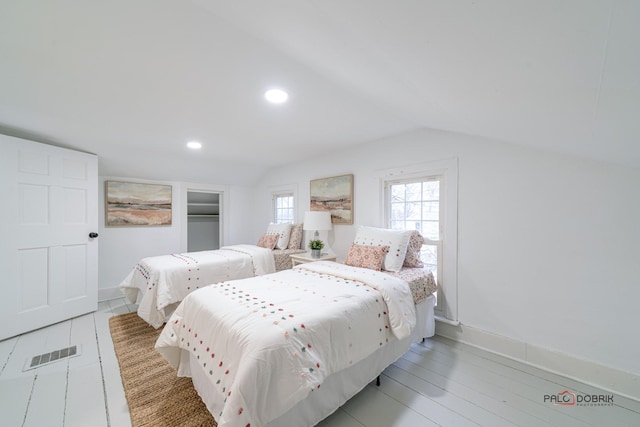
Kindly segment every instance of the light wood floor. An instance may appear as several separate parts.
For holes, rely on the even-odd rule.
[[[640,426],[640,402],[614,395],[614,406],[558,406],[544,402],[544,395],[555,394],[567,389],[579,394],[609,394],[601,390],[486,352],[435,336],[421,345],[414,345],[409,352],[385,371],[380,388],[371,384],[319,425],[326,427],[449,426]],[[0,426],[130,426],[130,419],[108,326],[108,317],[136,310],[122,299],[101,303],[97,312],[0,342]],[[82,355],[23,372],[24,362],[34,356],[74,344],[80,344]]]

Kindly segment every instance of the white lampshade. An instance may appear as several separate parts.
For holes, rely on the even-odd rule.
[[[331,220],[331,216],[330,212],[324,211],[307,211],[304,216],[303,229],[306,230],[320,231],[325,230],[331,230],[332,226]]]

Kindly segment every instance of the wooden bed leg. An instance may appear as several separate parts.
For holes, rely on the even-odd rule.
[[[380,386],[380,377],[379,375],[376,379],[376,386]]]

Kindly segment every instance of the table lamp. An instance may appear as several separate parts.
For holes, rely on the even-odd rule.
[[[332,226],[331,220],[331,216],[330,212],[326,211],[306,211],[304,217],[303,230],[310,231],[315,231],[313,239],[318,241],[319,235],[319,231],[326,231],[331,230]],[[312,255],[319,257],[320,255],[320,249],[316,252],[312,251]]]

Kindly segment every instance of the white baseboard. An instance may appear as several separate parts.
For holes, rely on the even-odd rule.
[[[113,287],[109,288],[98,288],[98,300],[99,302],[111,300],[123,297],[124,295],[119,287]]]
[[[569,355],[533,345],[462,324],[456,326],[441,322],[436,322],[436,334],[446,338],[488,351],[586,384],[635,400],[640,402],[640,376],[581,359]]]

